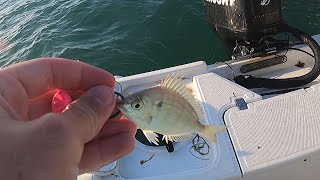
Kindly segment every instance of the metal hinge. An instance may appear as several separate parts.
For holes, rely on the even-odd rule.
[[[240,109],[238,110],[244,110],[248,109],[248,106],[246,101],[242,98],[239,98],[235,99],[236,106]]]

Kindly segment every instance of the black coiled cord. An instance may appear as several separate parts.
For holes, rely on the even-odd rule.
[[[310,83],[318,77],[320,73],[320,47],[319,45],[312,37],[298,29],[290,26],[289,25],[284,23],[281,26],[282,31],[291,33],[294,36],[302,41],[311,48],[312,52],[313,51],[315,62],[314,66],[311,71],[307,74],[297,77],[285,79],[275,79],[259,78],[251,76],[245,76],[241,75],[234,78],[235,82],[240,85],[247,88],[265,88],[280,89],[298,87]]]

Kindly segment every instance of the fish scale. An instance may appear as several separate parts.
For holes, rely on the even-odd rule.
[[[188,133],[189,131],[194,130],[194,123],[184,123],[187,122],[197,121],[197,116],[193,109],[186,101],[186,100],[167,90],[159,87],[153,89],[148,92],[149,96],[154,97],[156,102],[164,102],[161,108],[156,107],[158,106],[153,106],[152,114],[156,115],[153,118],[150,129],[157,130],[158,133],[171,135],[182,134]],[[158,100],[155,94],[164,94]],[[166,123],[169,128],[167,128],[161,123]],[[186,126],[189,125],[190,127]]]

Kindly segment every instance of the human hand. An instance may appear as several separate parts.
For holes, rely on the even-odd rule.
[[[0,160],[0,179],[76,179],[77,175],[97,169],[106,164],[114,161],[132,151],[134,145],[135,125],[123,117],[108,120],[115,107],[116,101],[113,91],[115,81],[112,75],[105,71],[80,62],[55,58],[43,58],[13,65],[0,70]],[[79,91],[85,92],[62,113],[51,113],[51,99],[57,89],[67,90],[77,96]]]

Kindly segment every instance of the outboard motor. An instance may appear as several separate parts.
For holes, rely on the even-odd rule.
[[[278,52],[290,47],[289,41],[283,40],[278,40],[272,37],[283,32],[288,32],[309,46],[313,51],[315,59],[315,64],[312,70],[306,75],[298,77],[286,79],[273,79],[257,78],[250,76],[238,76],[234,79],[236,83],[248,88],[259,88],[263,87],[268,88],[288,88],[301,86],[310,83],[319,76],[320,70],[320,48],[317,42],[307,34],[286,24],[282,19],[281,0],[204,0],[207,21],[212,29],[217,32],[219,36],[226,44],[227,49],[233,59],[237,59],[255,57],[265,55],[271,52]]]
[[[253,48],[258,44],[266,37],[272,35],[278,34],[280,32],[279,25],[283,23],[282,19],[281,6],[281,1],[277,0],[264,0],[260,2],[260,0],[205,0],[205,7],[207,19],[210,26],[213,30],[217,31],[221,39],[226,43],[228,51],[232,53],[237,53],[239,52],[234,50],[242,50],[242,53],[246,53],[243,48],[241,49],[235,49],[237,45],[242,46],[250,51],[252,47]]]

